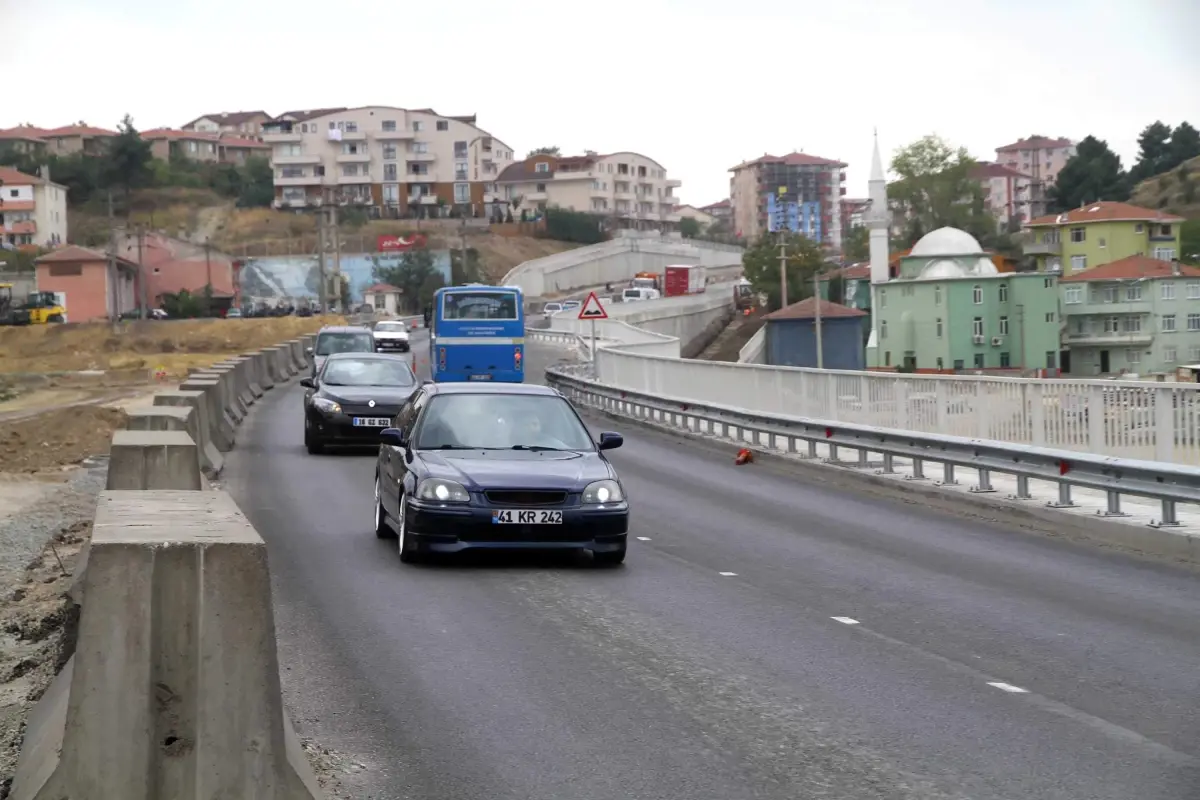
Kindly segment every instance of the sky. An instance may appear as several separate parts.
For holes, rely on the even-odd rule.
[[[110,129],[128,112],[139,129],[180,126],[204,113],[382,105],[478,115],[478,125],[522,154],[536,147],[556,145],[565,153],[636,151],[663,163],[684,202],[703,206],[728,196],[729,168],[745,160],[795,150],[848,162],[847,196],[865,196],[875,128],[886,161],[897,148],[932,132],[991,161],[995,148],[1035,133],[1079,140],[1090,133],[1108,141],[1128,168],[1135,162],[1138,132],[1152,121],[1200,123],[1200,53],[1183,35],[1200,29],[1200,4],[1192,0],[838,0],[819,5],[795,0],[613,0],[603,3],[557,0],[417,2],[410,0],[287,0],[0,0],[0,67],[8,78],[0,103],[0,128],[23,123],[52,127],[80,121]]]

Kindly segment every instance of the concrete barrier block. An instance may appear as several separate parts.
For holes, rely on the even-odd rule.
[[[273,380],[277,385],[286,382],[289,377],[283,368],[280,358],[280,354],[277,348],[273,347],[270,347],[260,350],[264,357]]]
[[[197,444],[187,432],[178,430],[120,430],[113,433],[106,487],[110,489],[137,490],[160,489],[201,490],[202,485]]]
[[[220,392],[224,411],[231,426],[239,424],[242,418],[241,407],[236,395],[236,376],[232,367],[225,367],[211,366],[188,376],[200,379],[216,379],[221,381]]]
[[[197,378],[191,377],[186,381],[180,384],[179,389],[186,391],[199,391],[205,393],[205,407],[209,422],[210,439],[217,450],[223,453],[232,449],[234,442],[234,436],[232,428],[226,421],[220,390],[220,379]]]
[[[243,385],[244,373],[239,364],[232,361],[221,361],[210,366],[209,370],[224,370],[230,374],[230,383],[229,400],[239,421],[245,417],[248,412],[248,404],[244,401],[243,392]]]
[[[322,795],[282,704],[266,546],[226,492],[107,491],[99,495],[75,653],[32,712],[9,800],[229,798],[264,800],[315,800]]]
[[[259,374],[258,364],[251,354],[240,354],[237,358],[245,363],[245,368],[248,381],[248,387],[255,400],[265,394],[261,384],[261,378]]]
[[[223,457],[210,438],[210,423],[206,407],[206,400],[204,392],[198,391],[174,390],[155,393],[153,400],[155,407],[186,407],[192,409],[197,421],[198,438],[194,437],[201,454],[201,466],[211,479],[218,477],[223,469]]]
[[[133,409],[127,412],[126,429],[141,431],[184,431],[195,444],[201,473],[212,472],[210,465],[206,463],[206,458],[202,444],[201,426],[199,417],[195,410],[189,406],[152,406],[148,408]]]
[[[274,381],[272,372],[269,367],[268,360],[265,354],[261,351],[255,351],[244,355],[254,360],[255,369],[259,384],[263,390],[271,390],[274,386]]]
[[[248,413],[249,407],[254,403],[256,398],[251,389],[252,377],[250,373],[250,363],[248,359],[241,357],[234,357],[221,362],[217,365],[232,365],[235,369],[235,390],[240,404],[244,413]]]
[[[284,342],[275,347],[279,354],[280,361],[289,377],[289,380],[296,375],[299,371],[293,360],[292,349],[290,343]]]
[[[304,349],[304,342],[300,339],[294,339],[287,342],[291,349],[291,356],[295,369],[296,374],[300,374],[308,371],[308,364]]]

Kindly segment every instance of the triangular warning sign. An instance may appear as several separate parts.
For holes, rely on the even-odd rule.
[[[589,293],[588,297],[581,307],[579,312],[578,319],[585,320],[608,319],[607,313],[594,291]]]

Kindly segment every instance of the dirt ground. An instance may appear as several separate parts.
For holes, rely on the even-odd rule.
[[[223,357],[268,346],[318,330],[322,325],[344,323],[341,317],[293,317],[259,319],[140,321],[11,327],[0,327],[0,384],[16,380],[16,376],[45,375],[49,373],[90,370],[142,372],[148,381],[160,367],[172,376],[186,375],[188,367],[205,366]]]
[[[90,456],[108,454],[113,431],[124,428],[126,413],[120,409],[86,405],[55,409],[35,416],[9,421],[0,421],[0,473],[30,473],[75,464]]]

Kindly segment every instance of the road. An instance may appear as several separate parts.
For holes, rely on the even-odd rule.
[[[582,558],[462,560],[408,569],[371,531],[373,455],[308,457],[301,445],[301,391],[294,386],[269,392],[242,429],[224,481],[270,546],[285,691],[300,731],[361,766],[345,780],[357,797],[451,800],[789,800],[816,798],[1178,800],[1195,796],[1200,780],[1200,582],[1195,574],[936,512],[804,481],[773,465],[734,466],[727,453],[645,429],[625,428],[626,445],[612,455],[631,496],[634,512],[630,558],[621,570],[594,570]],[[529,369],[542,369],[553,354],[529,348]],[[610,420],[588,418],[596,431],[620,426]]]

